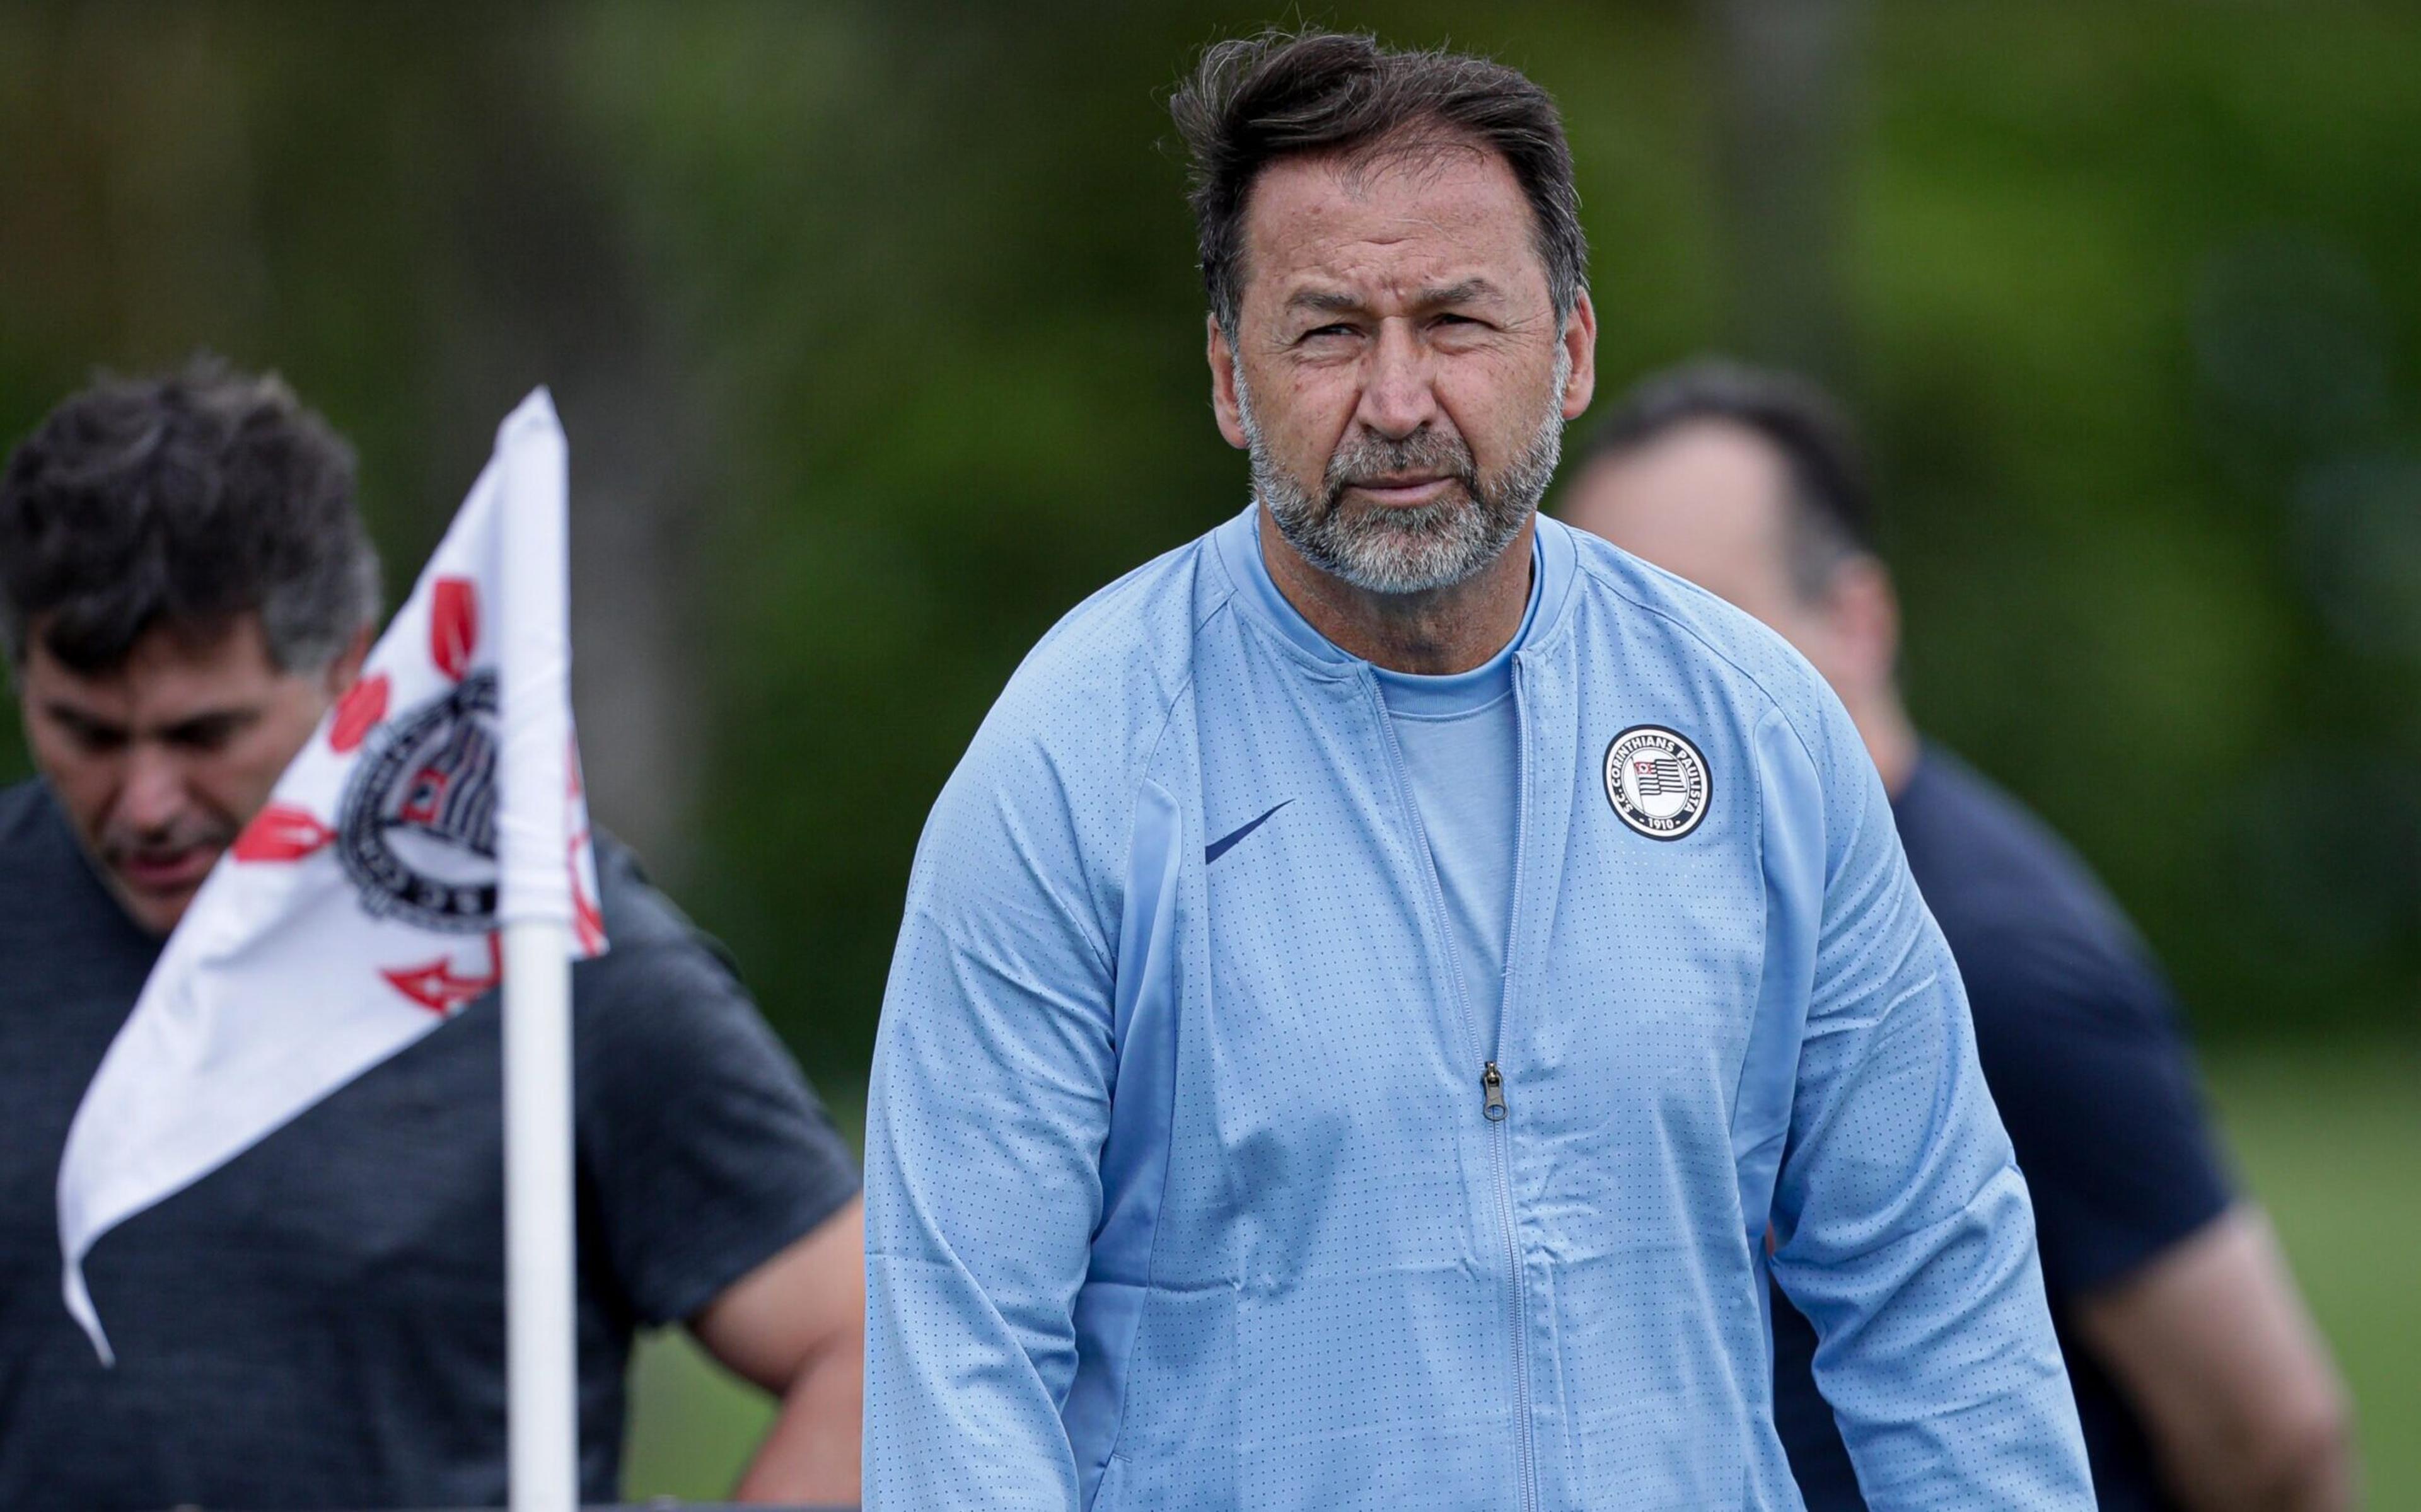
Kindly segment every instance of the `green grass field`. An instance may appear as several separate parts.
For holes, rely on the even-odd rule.
[[[2330,1338],[2359,1406],[2371,1507],[2421,1507],[2421,1295],[2413,1257],[2421,1252],[2421,1042],[2399,1039],[2322,1050],[2238,1051],[2211,1057],[2207,1068],[2212,1099],[2247,1185],[2269,1207],[2321,1327]],[[633,1502],[659,1495],[709,1499],[726,1491],[771,1414],[764,1399],[727,1380],[678,1333],[644,1344],[635,1371],[626,1494]],[[836,1112],[853,1137],[862,1109],[854,1096],[835,1098]]]
[[[2337,1052],[2283,1052],[2219,1057],[2209,1068],[2212,1098],[2247,1184],[2269,1208],[2320,1326],[2331,1342],[2357,1405],[2370,1505],[2384,1512],[2421,1507],[2421,1282],[2413,1257],[2421,1253],[2421,1042],[2379,1041]]]

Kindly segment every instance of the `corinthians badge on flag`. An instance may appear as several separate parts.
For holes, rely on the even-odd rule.
[[[575,743],[570,740],[567,638],[560,620],[517,645],[498,606],[518,589],[560,607],[564,562],[508,558],[507,511],[565,508],[565,447],[551,403],[541,389],[502,424],[495,452],[354,686],[337,702],[190,904],[86,1094],[70,1130],[57,1188],[66,1303],[106,1361],[111,1355],[82,1273],[82,1258],[108,1229],[206,1176],[364,1071],[428,1033],[502,981],[501,923],[515,896],[567,911],[574,954],[592,957],[606,947]],[[548,865],[514,861],[511,834],[554,831],[528,819],[540,803],[560,804],[566,846]]]

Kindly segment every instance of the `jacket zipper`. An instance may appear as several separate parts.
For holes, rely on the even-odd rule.
[[[1517,1405],[1517,1449],[1522,1512],[1535,1512],[1537,1503],[1525,1326],[1526,1302],[1514,1221],[1505,1120],[1510,1115],[1497,1060],[1486,1059],[1482,1070],[1483,1114],[1490,1125],[1493,1174],[1511,1289],[1510,1317]],[[1389,756],[1398,801],[1412,825],[1426,870],[1432,936],[1445,961],[1448,982],[1473,1053],[1480,1053],[1478,1033],[1454,957],[1442,887],[1418,808],[1411,794],[1399,745],[1375,677],[1364,675]],[[1521,710],[1521,655],[1517,651],[1511,664],[1516,723],[1517,820],[1512,894],[1508,904],[1505,990],[1500,1002],[1499,1039],[1512,994],[1513,939],[1517,937],[1527,804],[1527,736]]]
[[[1484,1113],[1491,1121],[1497,1181],[1510,1276],[1518,1416],[1517,1434],[1523,1512],[1536,1512],[1537,1497],[1526,1326],[1526,1292],[1517,1235],[1509,1171],[1509,1135],[1505,1126],[1510,1113],[1503,1096],[1503,1078],[1496,1060],[1488,1061],[1483,1070]],[[1516,650],[1509,666],[1516,725],[1516,826],[1511,891],[1508,902],[1496,1051],[1503,1055],[1513,1000],[1529,803],[1527,727],[1523,709],[1523,657]]]
[[[1426,877],[1431,935],[1445,962],[1446,982],[1465,1031],[1467,1050],[1476,1056],[1480,1053],[1478,1031],[1460,979],[1460,968],[1454,958],[1451,934],[1442,889],[1423,823],[1409,787],[1400,750],[1375,678],[1366,676],[1367,688],[1389,756],[1398,803],[1414,832]]]

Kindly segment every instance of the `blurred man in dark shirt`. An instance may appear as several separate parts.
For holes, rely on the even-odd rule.
[[[351,452],[281,384],[202,362],[169,379],[108,382],[69,398],[12,455],[0,488],[0,623],[39,778],[0,791],[0,1506],[465,1506],[504,1501],[507,1473],[500,1034],[494,994],[350,1083],[229,1162],[102,1237],[85,1268],[118,1358],[105,1368],[62,1303],[55,1181],[70,1116],[172,930],[211,867],[362,664],[378,606],[377,566],[355,513]],[[585,1501],[617,1500],[628,1355],[637,1327],[682,1321],[725,1365],[783,1397],[784,1409],[740,1489],[752,1499],[837,1504],[856,1497],[863,1327],[862,1229],[854,1162],[726,960],[640,873],[627,850],[599,837],[600,898],[612,948],[573,968],[581,1467]]]
[[[1749,610],[1786,637],[1827,677],[1855,720],[1884,779],[1910,865],[1954,953],[1969,994],[1981,1063],[2035,1200],[2042,1267],[2105,1512],[2150,1508],[2336,1508],[2351,1504],[2354,1474],[2343,1395],[2267,1224],[2253,1204],[2232,1193],[2206,1121],[2164,981],[2142,943],[2080,860],[2015,800],[1914,731],[1897,689],[1898,605],[1886,569],[1871,549],[1863,474],[1846,427],[1822,395],[1787,376],[1703,362],[1647,380],[1602,424],[1561,507],[1564,518]],[[1864,1507],[1856,1481],[1820,1389],[1828,1349],[1778,1289],[1774,1293],[1776,1417],[1811,1512]]]

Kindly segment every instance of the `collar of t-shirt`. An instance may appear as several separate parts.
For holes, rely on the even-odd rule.
[[[1511,689],[1511,659],[1533,632],[1550,568],[1543,527],[1533,531],[1529,594],[1523,618],[1513,636],[1482,664],[1460,673],[1434,676],[1407,673],[1370,664],[1391,715],[1437,718],[1470,712],[1493,703]],[[1241,590],[1251,598],[1262,616],[1303,649],[1324,661],[1349,662],[1361,661],[1326,638],[1286,599],[1270,575],[1260,547],[1259,509],[1256,505],[1242,519],[1236,548],[1221,553]]]
[[[1444,677],[1398,673],[1373,665],[1446,915],[1456,978],[1473,1023],[1493,1059],[1504,990],[1503,972],[1519,825],[1518,728],[1511,683],[1513,656],[1531,634],[1553,567],[1545,527],[1534,533],[1530,598],[1521,624],[1507,644],[1479,667]],[[1274,586],[1259,550],[1257,511],[1248,530],[1224,531],[1223,552],[1242,592],[1252,597],[1261,615],[1309,653],[1328,662],[1357,661],[1320,635]]]

